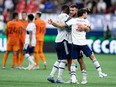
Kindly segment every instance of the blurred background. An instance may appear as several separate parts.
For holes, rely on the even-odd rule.
[[[38,11],[40,11],[43,13],[41,18],[46,22],[47,26],[46,34],[44,40],[45,38],[44,48],[44,52],[55,52],[54,45],[55,38],[57,34],[57,29],[54,27],[50,25],[48,25],[47,20],[51,18],[54,20],[55,20],[60,11],[62,5],[66,4],[70,6],[72,4],[77,4],[77,6],[79,9],[85,7],[87,7],[91,9],[91,11],[88,17],[88,21],[89,20],[91,24],[92,30],[91,32],[87,33],[87,37],[90,48],[96,53],[111,54],[116,54],[116,0],[0,0],[0,52],[2,52],[6,51],[6,45],[7,41],[6,36],[2,33],[4,32],[6,28],[6,24],[11,18],[12,13],[16,11],[17,12],[18,12],[20,16],[20,13],[25,10],[28,13],[34,13]]]

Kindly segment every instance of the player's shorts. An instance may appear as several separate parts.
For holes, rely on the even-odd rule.
[[[72,59],[76,59],[80,58],[81,54],[82,56],[81,51],[88,57],[92,54],[92,52],[90,48],[89,49],[88,45],[81,46],[72,44],[72,50],[71,57]]]
[[[71,59],[71,47],[72,47],[70,43],[67,43],[68,53],[66,56],[66,59]]]
[[[32,46],[33,47],[29,47],[29,45],[24,45],[24,50],[27,54],[28,52],[29,54],[34,53],[34,47]]]
[[[58,59],[61,60],[67,59],[67,55],[69,54],[68,45],[68,43],[65,39],[64,41],[56,43],[55,46]]]
[[[18,51],[19,49],[19,44],[8,43],[7,46],[7,51]]]
[[[71,52],[72,48],[72,44],[70,43],[68,43],[68,49],[69,53],[66,58],[69,59],[73,59],[71,58],[71,54],[72,50]],[[79,58],[83,58],[83,53],[84,52],[80,51]]]

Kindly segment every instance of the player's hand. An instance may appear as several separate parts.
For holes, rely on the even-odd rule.
[[[78,29],[80,32],[83,31],[84,25],[82,24],[78,24]]]
[[[53,23],[52,19],[49,19],[48,22],[49,24],[53,24]]]

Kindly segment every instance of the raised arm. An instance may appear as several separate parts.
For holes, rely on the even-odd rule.
[[[66,26],[66,24],[65,23],[57,22],[53,22],[52,19],[49,19],[48,22],[50,24],[54,26],[54,27],[65,28]]]

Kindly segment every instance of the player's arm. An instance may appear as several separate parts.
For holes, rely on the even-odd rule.
[[[90,32],[91,31],[91,27],[87,25],[83,24],[78,24],[78,28],[80,32],[81,31]]]
[[[91,31],[91,27],[90,26],[86,26],[85,31],[86,32],[90,32]]]
[[[49,19],[48,22],[50,24],[54,26],[54,27],[65,28],[66,26],[66,24],[65,23],[57,22],[53,22],[52,19]]]
[[[84,28],[83,28],[85,32],[90,32],[91,31],[91,27],[89,26],[84,26]]]

